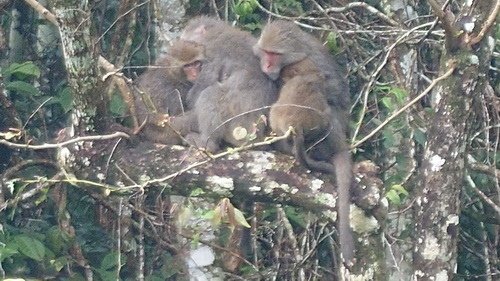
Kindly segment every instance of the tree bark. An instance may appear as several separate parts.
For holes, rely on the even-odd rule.
[[[487,74],[493,48],[487,44],[487,40],[482,40],[476,44],[471,44],[470,37],[479,34],[491,10],[491,5],[478,5],[474,14],[476,18],[476,27],[471,35],[465,30],[456,31],[448,13],[441,13],[437,10],[439,6],[431,0],[430,3],[445,29],[454,28],[446,31],[447,48],[441,59],[441,72],[445,72],[452,67],[456,67],[453,75],[442,83],[434,92],[436,99],[434,111],[428,119],[428,139],[424,151],[423,161],[420,173],[422,179],[415,192],[415,200],[414,211],[416,228],[414,239],[414,278],[421,280],[451,280],[456,272],[457,256],[457,248],[460,208],[460,195],[463,182],[470,115],[474,110],[474,100],[479,99],[488,84]]]

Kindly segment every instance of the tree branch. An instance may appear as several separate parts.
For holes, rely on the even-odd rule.
[[[374,135],[378,132],[390,122],[399,116],[403,112],[413,105],[426,95],[441,81],[445,79],[451,75],[455,69],[456,66],[452,63],[452,66],[441,76],[433,80],[429,86],[420,94],[407,104],[393,114],[381,123],[378,127],[373,130],[366,136],[362,139],[353,145],[352,144],[352,148],[360,147],[359,146]]]

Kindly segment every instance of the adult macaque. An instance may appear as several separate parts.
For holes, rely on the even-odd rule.
[[[260,58],[260,64],[262,71],[275,80],[281,77],[284,83],[280,95],[279,105],[273,106],[272,125],[279,131],[287,130],[289,125],[296,126],[295,146],[297,158],[313,170],[335,174],[336,178],[338,195],[338,217],[339,240],[342,256],[348,264],[352,261],[354,254],[354,242],[349,223],[350,203],[350,188],[352,181],[352,162],[347,143],[349,95],[347,82],[344,72],[331,56],[328,51],[319,41],[290,22],[279,20],[265,26],[258,41],[253,47],[254,54]],[[306,154],[302,142],[311,145],[325,137]],[[308,110],[302,107],[280,106],[280,104],[296,104],[312,108]],[[329,120],[322,119],[329,116]]]
[[[191,114],[185,114],[186,95],[200,74],[205,58],[204,47],[197,43],[188,41],[176,40],[170,47],[167,55],[159,60],[156,67],[149,69],[138,78],[138,87],[143,93],[137,105],[139,116],[139,120],[146,120],[146,124],[140,129],[140,135],[149,140],[156,142],[168,144],[180,144],[181,140],[180,136],[188,133],[196,127],[196,118]]]
[[[292,22],[282,20],[278,20],[268,24],[265,26],[257,43],[253,47],[254,54],[259,57],[262,71],[268,75],[271,79],[275,80],[279,78],[280,72],[283,67],[301,60],[307,57],[318,67],[325,78],[327,91],[327,99],[329,104],[339,108],[346,112],[350,105],[349,89],[345,71],[335,60],[331,55],[326,47],[321,44],[318,40],[311,35],[303,31]]]
[[[239,146],[246,142],[247,138],[234,135],[235,129],[240,128],[250,134],[255,134],[257,138],[264,137],[266,127],[260,116],[268,114],[268,107],[276,100],[277,92],[275,84],[260,70],[259,61],[253,54],[251,47],[257,40],[250,34],[233,27],[222,21],[208,17],[199,17],[190,21],[181,35],[181,40],[188,40],[197,42],[205,47],[206,61],[198,78],[188,94],[187,103],[197,117],[199,133],[190,139],[198,146],[204,147],[209,151],[215,152],[225,145]]]

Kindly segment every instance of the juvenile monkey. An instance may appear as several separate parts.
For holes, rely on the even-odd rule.
[[[285,66],[282,70],[280,75],[283,85],[279,93],[279,98],[271,108],[269,118],[271,129],[278,134],[284,134],[290,126],[294,128],[293,149],[288,140],[282,141],[280,149],[286,152],[292,151],[299,162],[311,170],[334,174],[334,166],[329,162],[335,151],[332,149],[343,150],[347,148],[343,146],[337,148],[334,144],[343,141],[342,136],[338,136],[338,131],[333,126],[338,124],[332,124],[332,113],[325,97],[326,91],[324,78],[318,69],[311,60],[306,58],[298,62]],[[316,159],[311,158],[306,151],[306,145],[312,146],[310,153],[316,156]]]
[[[316,110],[304,111],[300,108],[273,106],[273,120],[271,124],[279,131],[287,130],[288,122],[294,123],[298,132],[295,141],[297,159],[313,170],[335,174],[336,178],[338,195],[338,219],[339,241],[343,258],[349,264],[354,256],[354,242],[349,223],[350,203],[350,188],[352,181],[352,162],[347,143],[349,97],[348,86],[344,71],[334,60],[323,45],[319,41],[290,22],[279,20],[265,26],[258,41],[253,47],[254,54],[260,58],[260,67],[271,79],[276,80],[281,77],[284,83],[280,96],[280,103],[292,103],[308,106]],[[303,138],[305,144],[311,145],[316,140],[326,136],[318,145],[312,147],[308,155],[300,146]],[[333,163],[333,168],[329,165],[326,161]],[[316,115],[314,111],[322,112]],[[322,119],[329,116],[329,120]]]
[[[191,114],[185,114],[186,95],[200,74],[205,58],[204,47],[198,43],[182,40],[178,40],[173,42],[168,51],[168,54],[157,62],[158,67],[148,69],[147,71],[138,78],[138,88],[145,93],[141,96],[142,100],[137,103],[137,107],[139,115],[139,120],[146,120],[146,123],[139,132],[141,136],[151,141],[168,144],[181,144],[181,139],[179,135],[184,135],[196,128],[196,118]],[[169,116],[176,116],[169,120]]]
[[[244,129],[249,133],[255,133],[258,138],[265,136],[265,124],[259,121],[262,115],[267,115],[269,111],[268,107],[277,99],[277,89],[275,84],[260,70],[259,61],[253,54],[251,47],[256,42],[255,38],[248,33],[231,26],[224,22],[210,17],[199,17],[190,21],[181,35],[181,39],[194,41],[204,46],[206,53],[206,62],[203,67],[198,78],[189,92],[187,99],[187,104],[193,114],[197,116],[199,132],[192,139],[195,144],[210,151],[215,152],[225,145],[241,146],[247,139],[240,139],[233,134],[235,128],[240,127]]]

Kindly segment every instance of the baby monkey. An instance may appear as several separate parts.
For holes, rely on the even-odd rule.
[[[201,71],[205,57],[205,50],[202,45],[194,42],[182,40],[176,40],[172,44],[168,51],[168,54],[157,62],[158,68],[151,68],[139,77],[138,82],[139,89],[143,91],[142,99],[137,105],[139,117],[147,116],[147,119],[139,118],[147,121],[141,127],[139,132],[142,137],[151,141],[167,144],[181,144],[181,139],[180,135],[184,135],[193,130],[196,125],[196,118],[190,114],[185,114],[186,96],[193,83],[197,80]],[[170,116],[176,116],[171,121]]]
[[[327,102],[326,95],[325,79],[318,67],[310,59],[306,58],[283,67],[280,74],[283,84],[277,101],[270,109],[270,126],[275,133],[284,134],[291,126],[295,130],[292,138],[293,148],[288,139],[279,143],[279,149],[285,152],[292,151],[298,161],[310,170],[333,174],[335,173],[334,165],[329,161],[336,151],[331,149],[346,149],[337,145],[344,143],[337,138],[336,133],[333,129],[331,109]],[[306,150],[310,146],[310,153]]]

